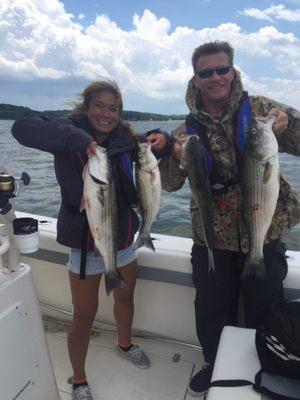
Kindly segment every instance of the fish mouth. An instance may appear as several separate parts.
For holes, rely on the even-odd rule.
[[[267,121],[267,117],[260,116],[256,116],[254,119],[256,120],[254,121],[265,123]],[[269,116],[268,120],[269,119],[273,116]]]

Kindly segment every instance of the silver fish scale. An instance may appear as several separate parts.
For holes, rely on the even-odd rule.
[[[137,248],[144,246],[144,245],[150,248],[154,251],[155,250],[150,237],[150,229],[153,222],[159,213],[160,203],[161,189],[160,174],[156,159],[150,149],[150,144],[141,144],[141,157],[140,161],[136,166],[136,184],[140,199],[139,204],[139,208],[141,213],[142,219],[141,227],[139,233],[136,243]]]
[[[265,267],[263,257],[263,248],[265,237],[270,226],[276,208],[279,191],[279,170],[278,147],[277,142],[271,129],[271,123],[265,124],[261,122],[257,128],[257,137],[249,137],[246,146],[244,156],[244,163],[242,173],[241,185],[243,198],[243,209],[249,237],[250,247],[247,259],[244,268],[243,277],[254,274],[262,279],[265,275]]]
[[[101,255],[103,259],[105,267],[105,284],[108,295],[113,288],[121,286],[121,280],[117,270],[117,237],[118,225],[117,216],[116,195],[115,186],[112,175],[109,160],[107,156],[107,152],[103,150],[100,146],[95,156],[90,159],[93,164],[93,168],[100,171],[102,175],[100,179],[96,174],[93,180],[88,164],[83,174],[84,180],[84,190],[85,206],[88,220],[94,240],[96,253]],[[100,183],[100,180],[109,183]]]
[[[148,231],[154,219],[157,215],[159,211],[159,204],[156,200],[157,196],[157,190],[155,186],[151,184],[151,179],[155,180],[155,177],[149,179],[146,172],[141,170],[137,170],[138,172],[138,176],[137,180],[138,184],[138,189],[141,202],[140,203],[140,207],[142,216],[142,220],[141,231],[143,232]],[[157,169],[151,173],[155,174],[158,172]]]
[[[205,157],[204,152],[197,137],[191,137],[185,147],[183,155],[185,167],[188,177],[192,193],[199,211],[203,233],[208,252],[209,271],[214,270],[213,245],[213,221],[212,198],[210,183],[206,168]]]

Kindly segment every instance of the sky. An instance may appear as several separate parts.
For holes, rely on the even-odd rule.
[[[187,83],[192,76],[191,56],[195,48],[208,41],[223,40],[230,42],[235,51],[235,68],[241,71],[244,87],[252,95],[263,95],[296,108],[300,110],[300,0],[273,1],[263,0],[258,1],[216,0],[168,1],[162,0],[140,1],[52,0],[0,0],[0,103],[26,106],[38,110],[51,110],[71,108],[74,101],[78,100],[78,94],[93,80],[109,77],[117,81],[123,94],[124,109],[130,110],[169,114],[186,114],[185,95]]]

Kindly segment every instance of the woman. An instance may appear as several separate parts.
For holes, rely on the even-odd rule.
[[[15,122],[12,128],[13,136],[23,145],[53,153],[56,176],[61,189],[61,205],[58,217],[57,230],[57,241],[63,245],[71,247],[69,266],[69,275],[74,312],[72,321],[68,331],[68,347],[70,360],[73,368],[73,400],[91,400],[92,398],[85,371],[85,362],[88,348],[90,331],[98,306],[98,292],[101,276],[105,272],[103,258],[96,258],[93,249],[93,242],[87,223],[86,215],[79,211],[83,192],[82,171],[88,159],[95,151],[95,146],[99,144],[107,149],[112,168],[117,190],[118,222],[118,243],[117,264],[121,276],[125,284],[125,288],[117,288],[113,290],[114,302],[114,312],[118,333],[118,343],[116,347],[118,353],[140,368],[148,368],[151,362],[139,346],[132,343],[131,332],[134,309],[133,298],[137,275],[137,266],[136,253],[133,243],[134,235],[139,225],[138,218],[132,206],[138,204],[138,196],[132,177],[132,163],[137,157],[138,141],[129,124],[121,121],[122,99],[120,91],[115,82],[107,80],[91,83],[82,94],[82,100],[71,117],[63,118],[24,117]],[[153,149],[159,150],[165,146],[167,137],[159,133],[151,133],[148,137],[152,144]],[[85,265],[84,274],[81,268]]]

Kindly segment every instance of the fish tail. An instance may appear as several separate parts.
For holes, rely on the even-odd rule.
[[[266,276],[266,272],[265,265],[263,258],[259,258],[258,260],[254,261],[252,261],[250,255],[248,255],[246,259],[246,260],[242,274],[242,278],[243,280],[248,278],[251,276],[255,276],[259,279],[263,280]]]
[[[214,258],[213,254],[213,250],[211,248],[207,247],[208,255],[208,266],[209,264],[208,272],[212,271],[215,272]]]
[[[146,235],[139,235],[137,239],[135,244],[137,249],[141,247],[145,246],[155,252],[155,249],[152,240],[150,236],[150,234]]]
[[[263,259],[261,259],[259,263],[255,266],[255,274],[260,280],[264,280],[265,279],[267,274],[266,271],[265,264]]]
[[[125,283],[122,280],[118,272],[116,271],[110,271],[105,273],[105,286],[107,295],[109,296],[109,295],[114,288],[119,288],[124,287]]]

